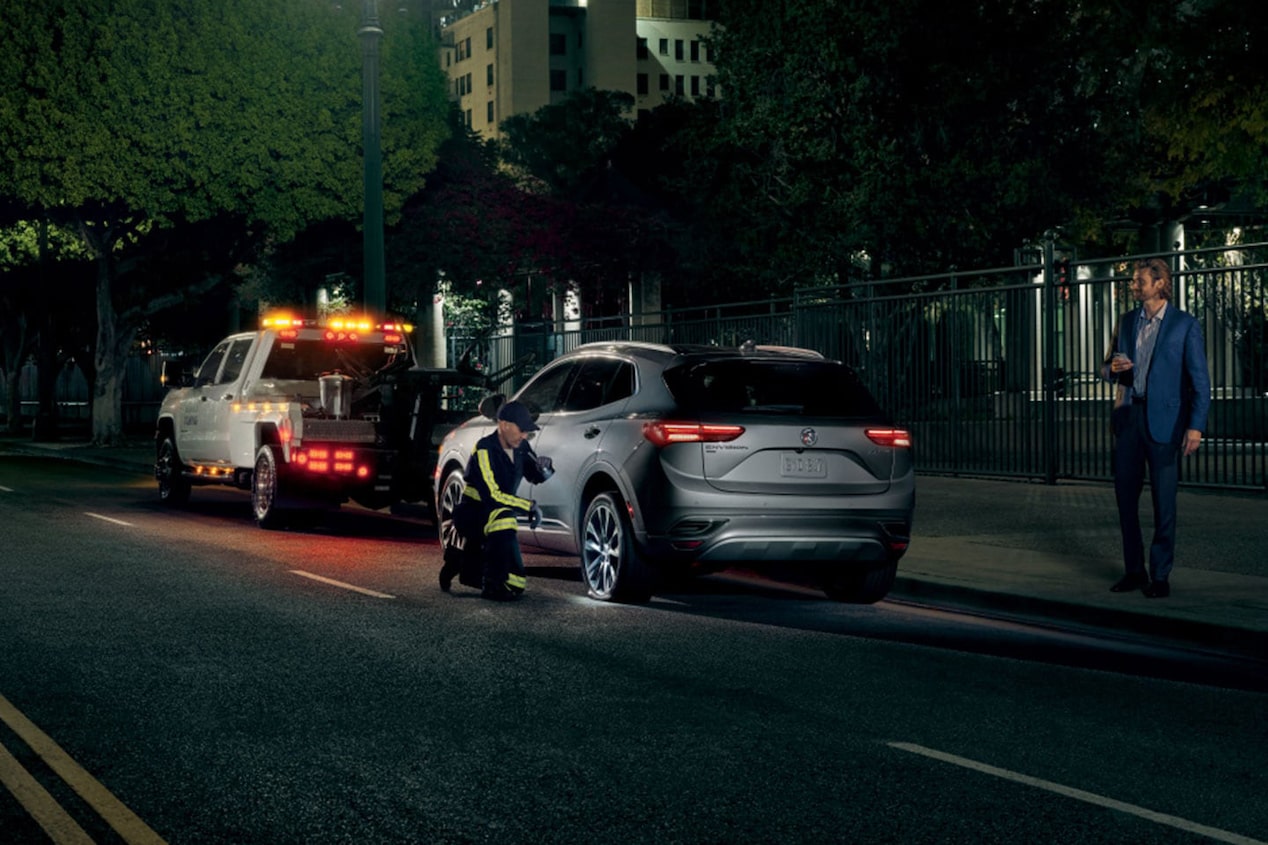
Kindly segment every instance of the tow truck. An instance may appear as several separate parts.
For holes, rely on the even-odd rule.
[[[470,412],[445,408],[444,396],[454,387],[490,388],[491,377],[473,368],[430,369],[417,366],[409,337],[412,327],[400,322],[373,322],[366,318],[338,318],[322,321],[281,313],[264,317],[259,330],[234,334],[221,341],[191,374],[174,367],[163,378],[181,384],[167,392],[157,417],[155,472],[161,502],[174,506],[186,504],[195,485],[226,485],[250,491],[254,520],[264,529],[280,528],[350,500],[373,510],[413,502],[432,513],[432,480],[439,441]]]

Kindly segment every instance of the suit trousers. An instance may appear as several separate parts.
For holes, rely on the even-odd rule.
[[[1114,457],[1115,490],[1119,514],[1125,570],[1129,574],[1144,573],[1145,563],[1139,505],[1147,467],[1149,476],[1154,522],[1154,531],[1149,551],[1149,574],[1152,581],[1167,581],[1174,563],[1178,478],[1179,444],[1171,442],[1161,443],[1154,441],[1149,434],[1146,402],[1137,400],[1121,410],[1116,432],[1116,445]]]

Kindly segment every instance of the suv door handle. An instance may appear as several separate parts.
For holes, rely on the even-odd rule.
[[[234,398],[233,394],[226,394],[221,397],[222,400],[227,401],[231,400]]]
[[[592,439],[601,433],[601,429],[596,426],[591,426],[590,428],[586,429],[583,435],[586,439]]]

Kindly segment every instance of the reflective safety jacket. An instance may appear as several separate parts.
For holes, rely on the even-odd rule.
[[[515,495],[520,483],[525,477],[533,484],[542,483],[546,479],[538,469],[536,456],[526,439],[509,455],[502,445],[495,430],[478,441],[466,468],[464,495],[455,512],[455,521],[460,532],[468,536],[480,533],[487,535],[496,531],[515,530],[517,513],[529,514],[533,501]]]

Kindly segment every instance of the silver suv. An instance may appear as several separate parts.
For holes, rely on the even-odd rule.
[[[543,485],[522,484],[517,495],[537,501],[544,516],[536,530],[521,522],[518,535],[524,544],[580,556],[582,576],[590,595],[599,600],[646,601],[666,571],[713,571],[729,567],[809,570],[832,599],[872,604],[887,595],[908,542],[916,495],[909,432],[894,426],[850,368],[808,350],[747,345],[739,349],[617,342],[585,344],[547,364],[514,397],[538,413],[533,449],[554,459],[555,476]],[[481,407],[486,414],[463,423],[442,441],[435,479],[438,516],[444,543],[453,535],[452,511],[463,490],[463,469],[477,440],[491,431],[502,396],[493,396]]]

